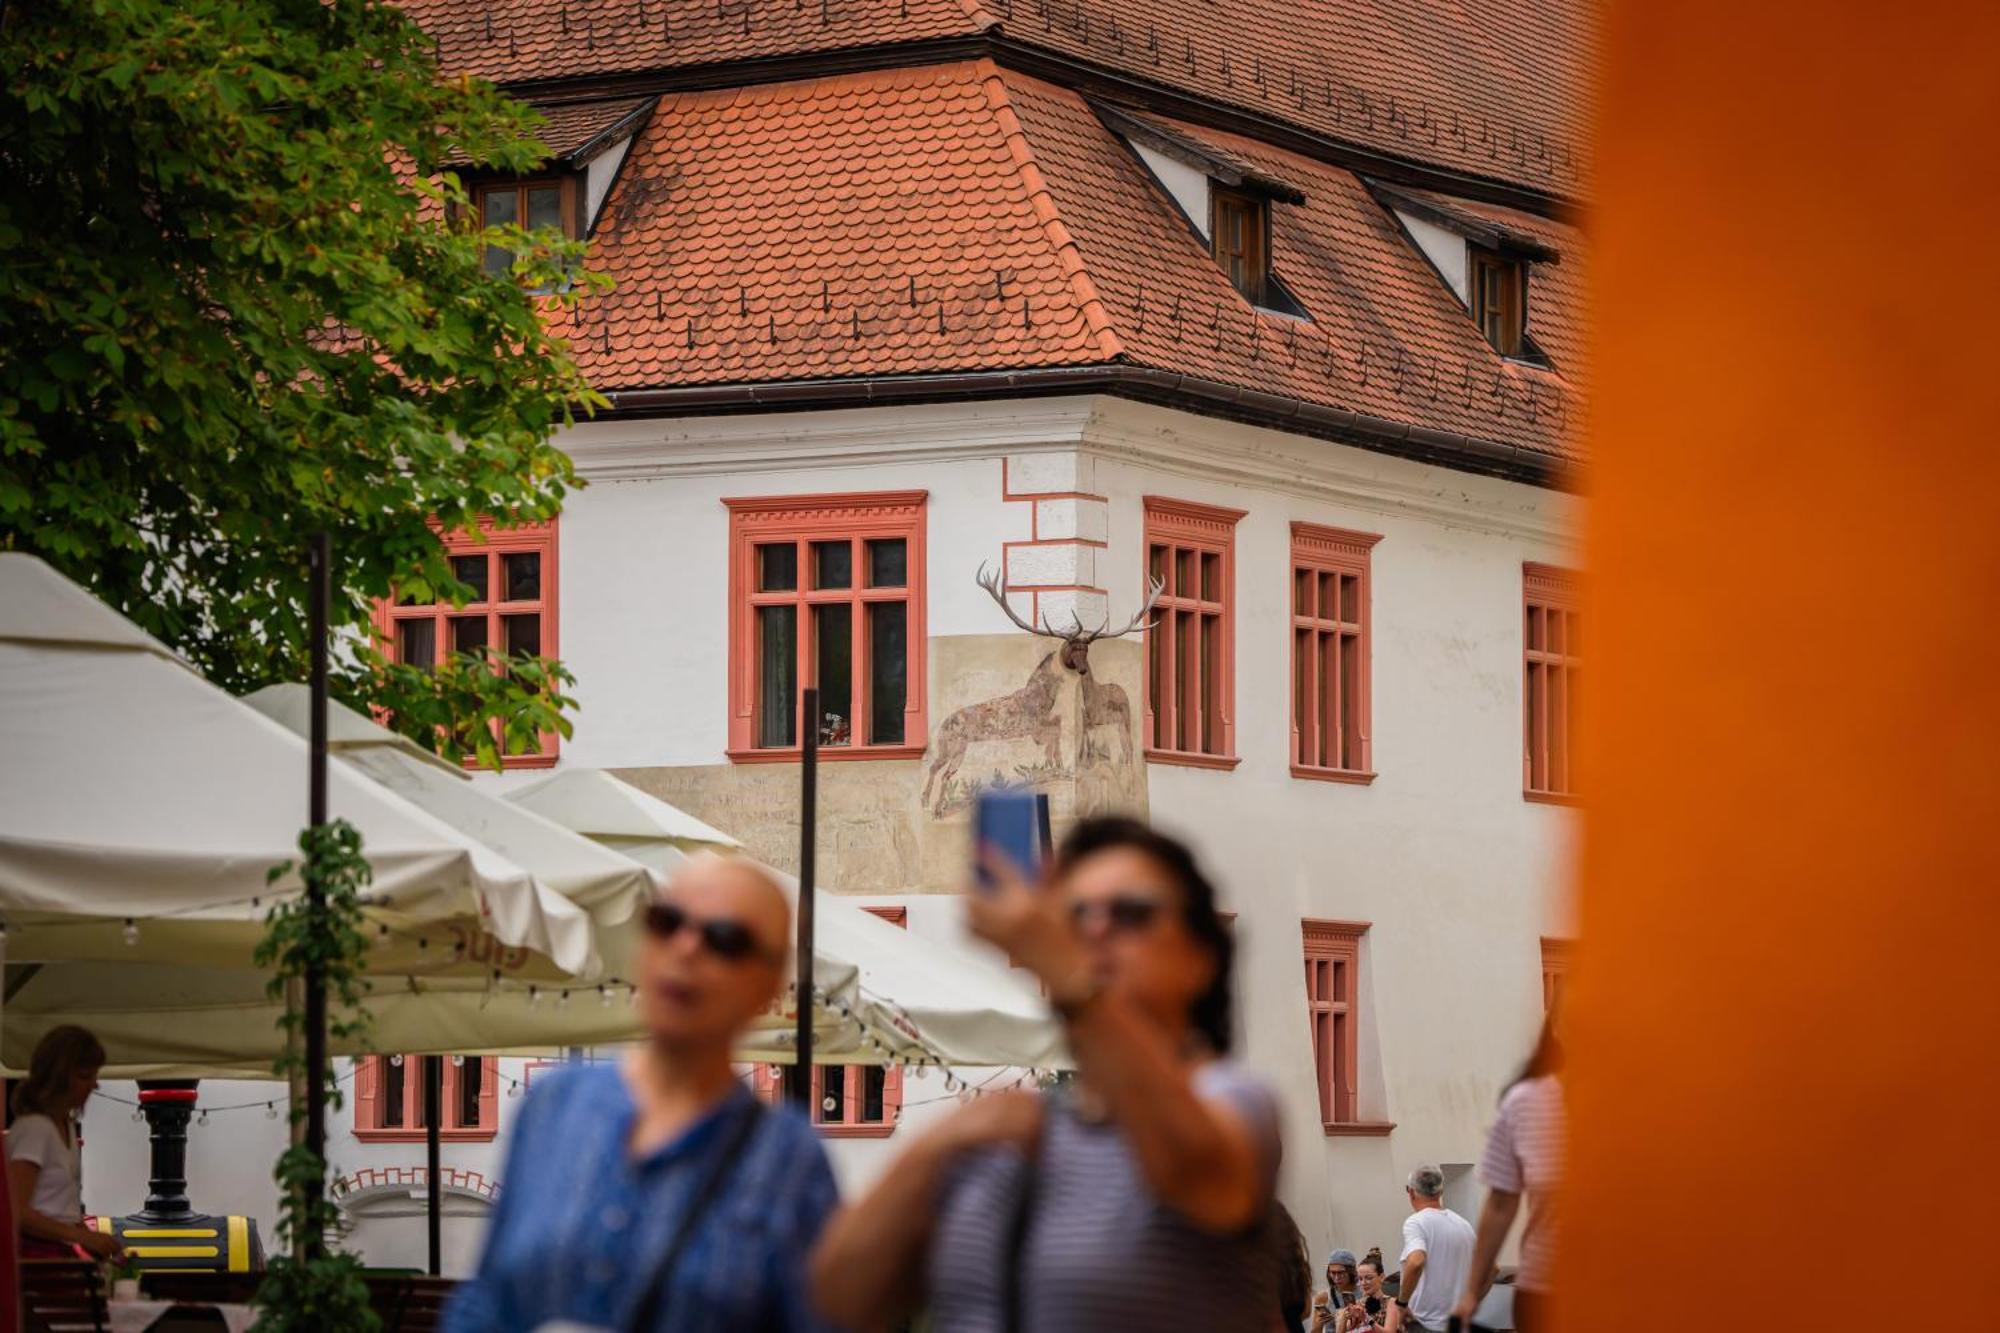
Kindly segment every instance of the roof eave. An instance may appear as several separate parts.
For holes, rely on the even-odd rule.
[[[1108,393],[1343,443],[1432,465],[1558,490],[1575,490],[1580,472],[1579,464],[1510,443],[1355,412],[1160,369],[1121,363],[897,376],[856,377],[625,390],[606,393],[612,418],[641,418],[703,414],[742,409],[799,410],[1089,392]]]

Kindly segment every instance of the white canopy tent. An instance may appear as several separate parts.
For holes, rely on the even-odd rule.
[[[328,703],[328,745],[333,757],[458,831],[528,870],[539,883],[586,910],[597,925],[610,926],[627,920],[652,893],[656,877],[645,865],[535,812],[532,806],[505,800],[471,779],[464,769],[337,703]],[[248,694],[242,701],[301,737],[308,735],[310,694],[303,684],[279,684]],[[718,833],[712,839],[719,844],[733,841]]]
[[[300,738],[205,681],[171,651],[32,556],[0,552],[0,896],[8,990],[17,994],[58,967],[102,964],[195,967],[226,975],[261,996],[263,978],[251,961],[272,902],[303,891],[295,870],[269,881],[271,867],[298,860],[297,839],[305,822],[309,748]],[[334,764],[329,773],[329,811],[357,827],[374,874],[366,917],[379,934],[370,953],[371,968],[401,976],[485,976],[494,953],[514,950],[530,974],[591,976],[597,968],[590,917],[511,861],[350,769]],[[17,1068],[32,1038],[8,1021],[4,1054]]]
[[[303,726],[303,690],[283,686],[259,693],[253,710],[208,685],[167,649],[31,557],[0,555],[0,802],[0,908],[12,957],[0,1052],[17,1069],[41,1031],[66,1020],[94,1027],[121,1070],[261,1073],[278,1051],[277,1010],[249,962],[271,898],[299,890],[294,876],[266,886],[265,868],[291,857],[304,803],[305,744],[272,717]],[[454,768],[351,711],[330,709],[331,809],[359,826],[376,872],[370,1050],[499,1052],[614,1043],[637,1035],[628,1006],[636,905],[694,848],[736,846],[728,835],[600,770],[570,769],[498,800]],[[976,1065],[1048,1065],[1061,1062],[1059,1033],[1040,998],[1014,974],[963,946],[915,938],[834,894],[819,894],[817,912],[815,1055],[824,1062],[931,1061]],[[790,1061],[792,1023],[776,1012],[746,1042],[744,1059]]]
[[[850,897],[820,890],[815,897],[815,982],[822,998],[814,1026],[816,1059],[822,1063],[877,1063],[886,1060],[930,1060],[952,1065],[1048,1067],[1066,1063],[1060,1032],[1040,994],[1018,974],[968,946],[916,937],[856,905]],[[665,871],[715,830],[666,803],[601,770],[573,770],[509,794],[509,798]],[[793,1053],[791,1018],[774,1012],[748,1036],[744,1058],[789,1062]],[[606,940],[606,969],[617,973],[624,964],[615,941]],[[772,872],[796,896],[796,879]]]

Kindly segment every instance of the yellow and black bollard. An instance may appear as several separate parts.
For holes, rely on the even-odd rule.
[[[241,1215],[217,1216],[196,1213],[187,1197],[186,1164],[187,1129],[198,1099],[198,1080],[147,1080],[140,1083],[139,1102],[151,1130],[151,1177],[145,1206],[137,1213],[119,1218],[95,1218],[96,1228],[125,1240],[128,1254],[141,1271],[181,1271],[254,1272],[264,1268],[264,1256],[255,1220]]]

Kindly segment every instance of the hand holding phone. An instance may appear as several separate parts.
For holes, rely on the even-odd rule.
[[[1019,874],[1032,880],[1038,875],[1043,831],[1040,798],[1026,790],[1001,788],[982,791],[976,798],[973,823],[975,884],[983,892],[998,887],[984,859],[993,853],[1005,857]]]

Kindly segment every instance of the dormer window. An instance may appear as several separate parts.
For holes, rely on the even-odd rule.
[[[517,225],[531,231],[545,227],[556,228],[572,240],[579,235],[574,176],[523,181],[499,181],[478,186],[474,194],[483,225],[490,227]],[[487,246],[483,263],[487,272],[504,273],[512,266],[514,255],[500,246]]]
[[[1501,355],[1512,358],[1522,358],[1526,347],[1526,263],[1471,245],[1467,250],[1470,269],[1470,308],[1472,316],[1487,340]]]
[[[1180,213],[1231,283],[1252,306],[1265,313],[1307,318],[1306,312],[1286,289],[1273,266],[1272,227],[1274,204],[1304,205],[1303,192],[1235,151],[1217,146],[1187,129],[1100,104],[1094,108],[1101,121],[1122,138],[1168,200]]]
[[[1212,188],[1210,193],[1212,214],[1211,237],[1214,257],[1234,286],[1254,305],[1266,305],[1269,286],[1269,205],[1266,199],[1227,189]]]
[[[1502,357],[1546,367],[1550,364],[1529,331],[1529,289],[1532,265],[1559,263],[1557,251],[1494,208],[1370,182],[1370,190],[1464,308],[1485,339]]]

